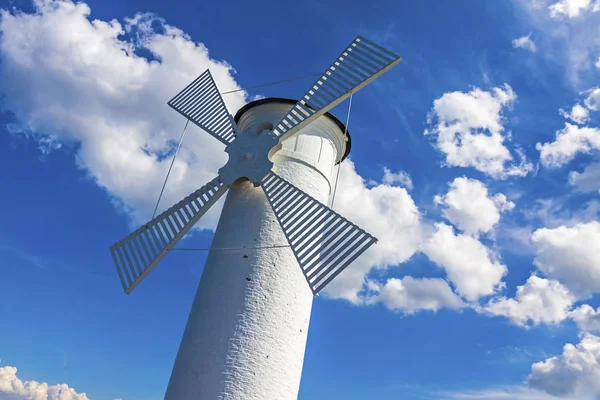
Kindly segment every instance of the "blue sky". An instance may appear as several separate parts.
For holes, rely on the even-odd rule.
[[[129,297],[123,294],[107,247],[150,217],[183,122],[165,103],[194,76],[209,67],[222,91],[321,72],[358,33],[400,54],[404,62],[354,96],[349,126],[353,143],[351,156],[341,170],[336,210],[379,237],[380,243],[345,272],[314,303],[299,399],[592,399],[600,397],[600,201],[600,88],[600,2],[596,0],[428,1],[381,1],[375,6],[344,1],[298,2],[292,7],[273,1],[219,3],[92,0],[80,4],[50,0],[0,0],[0,295],[0,399],[30,399],[35,385],[51,399],[161,399],[164,392],[206,256],[203,252],[172,252]],[[188,134],[161,204],[165,208],[212,178],[226,159],[220,144],[193,127]],[[226,102],[232,113],[257,96],[299,97],[311,82],[303,80],[227,95]],[[184,243],[190,247],[209,247],[218,215],[217,208]],[[344,102],[333,111],[344,121],[348,102]]]

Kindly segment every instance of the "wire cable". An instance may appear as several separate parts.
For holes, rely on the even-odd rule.
[[[241,91],[263,87],[268,86],[279,84],[292,81],[303,79],[311,77],[320,76],[323,74],[321,73],[317,73],[319,74],[314,74],[297,77],[278,81],[267,83],[249,87],[219,93],[222,95],[233,93]]]
[[[178,144],[174,154],[169,168],[164,182],[158,199],[152,216],[153,220],[155,216],[167,182],[175,160],[183,140],[189,121],[189,118],[186,122],[185,126],[182,133]]]
[[[169,249],[171,251],[175,250],[182,251],[240,251],[249,250],[268,249],[283,248],[287,248],[292,247],[289,245],[273,245],[269,246],[246,247],[240,248],[181,248],[183,247]]]
[[[350,95],[348,108],[346,122],[344,130],[344,143],[346,143],[346,139],[348,128],[349,121],[351,110],[352,102],[352,98],[353,94],[351,93]],[[335,184],[330,208],[334,209],[333,208],[336,193],[338,184],[340,171],[341,167],[341,161],[338,165]]]

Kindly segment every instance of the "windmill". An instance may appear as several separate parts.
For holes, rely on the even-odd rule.
[[[359,35],[297,102],[284,99],[267,99],[249,103],[234,117],[230,114],[208,69],[168,102],[169,106],[225,145],[229,158],[217,177],[109,248],[124,290],[128,295],[226,191],[230,188],[213,241],[212,250],[219,247],[256,248],[249,254],[210,251],[177,356],[165,399],[284,399],[297,397],[313,297],[374,243],[378,240],[325,205],[331,190],[332,167],[344,159],[349,149],[347,130],[328,111],[400,62],[402,58]],[[294,150],[286,144],[293,142]]]

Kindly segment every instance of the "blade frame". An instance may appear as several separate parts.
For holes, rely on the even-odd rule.
[[[309,286],[314,295],[318,294],[323,288],[369,247],[377,242],[377,239],[345,218],[272,171],[263,178],[261,185],[269,203]],[[313,210],[307,217],[306,210]],[[327,237],[318,237],[327,232]],[[290,200],[296,192],[295,200]],[[282,189],[281,181],[285,185]],[[346,243],[350,248],[345,247]]]
[[[176,111],[201,129],[205,131],[227,146],[239,135],[239,129],[233,117],[229,112],[209,69],[206,70],[172,98],[167,104]]]
[[[173,247],[222,196],[230,188],[217,177],[212,181],[186,197],[150,221],[110,247],[112,257],[118,272],[120,280],[126,294],[130,294],[134,289],[170,251]],[[136,254],[136,248],[139,248],[138,240],[143,241],[144,235],[148,235],[148,230],[157,241],[152,242],[158,253],[144,269],[142,267],[146,264],[141,249]],[[194,194],[202,198],[204,205],[195,213],[191,217],[187,223],[178,213],[181,208],[189,204]],[[212,191],[212,195],[207,194],[207,187]],[[157,249],[159,245],[165,246],[161,249]],[[147,252],[146,257],[153,254]],[[142,265],[138,264],[141,260]]]
[[[275,126],[272,132],[279,138],[279,144],[298,133],[304,127],[329,111],[354,93],[355,93],[379,77],[402,61],[402,58],[388,50],[366,39],[359,35],[342,52],[331,65],[294,106]],[[362,42],[367,48],[370,46],[375,48],[389,56],[389,60],[378,54],[377,55],[380,59],[388,64],[378,70],[369,76],[347,65],[353,62],[352,58],[348,58],[348,54],[356,48],[357,44]],[[355,70],[354,74],[358,75],[362,81],[355,85],[348,81],[351,86],[350,88],[345,88],[345,93],[327,104],[327,100],[322,98],[318,92],[320,90],[330,93],[329,89],[318,83],[324,81],[330,77],[332,72],[337,70],[348,75],[344,68],[351,70]],[[308,107],[310,110],[310,116],[308,116],[298,123],[288,128],[283,126],[293,110],[303,109]],[[320,108],[316,109],[310,106],[308,102],[320,103]],[[346,61],[342,68],[340,65],[340,61]],[[286,131],[280,134],[279,130]]]

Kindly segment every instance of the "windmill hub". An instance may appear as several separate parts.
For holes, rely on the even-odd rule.
[[[244,133],[239,134],[235,140],[227,145],[225,151],[229,154],[229,159],[226,165],[221,168],[219,172],[224,184],[230,186],[236,181],[241,178],[246,178],[251,182],[258,186],[263,178],[271,171],[273,164],[269,159],[269,153],[278,143],[278,138],[271,132],[257,136],[252,134]]]

